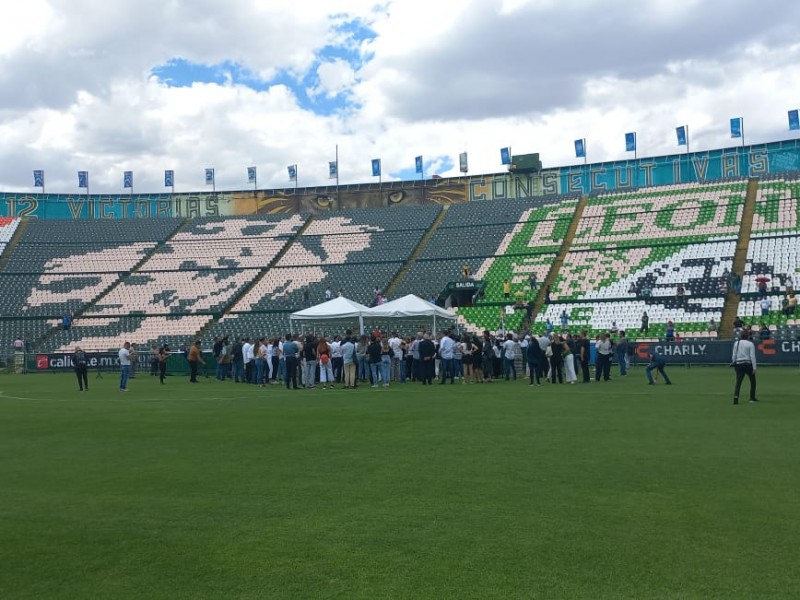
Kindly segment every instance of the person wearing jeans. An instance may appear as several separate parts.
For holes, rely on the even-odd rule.
[[[741,333],[741,338],[734,343],[732,358],[732,365],[736,374],[736,378],[733,402],[734,405],[738,404],[742,381],[746,375],[750,383],[750,403],[758,402],[756,395],[756,356],[754,344],[750,340],[750,332],[745,330]]]
[[[127,383],[129,378],[131,361],[130,358],[130,343],[126,341],[118,352],[121,372],[120,385],[120,392],[127,392]]]
[[[618,340],[614,350],[620,369],[620,376],[627,376],[627,355],[629,347],[629,342],[624,331],[620,331]]]
[[[449,374],[451,384],[454,384],[454,353],[455,341],[445,333],[442,333],[439,344],[439,352],[441,360],[440,367],[440,384],[444,384]]]

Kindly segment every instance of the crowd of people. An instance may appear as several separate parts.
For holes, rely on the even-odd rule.
[[[403,336],[395,331],[390,333],[375,331],[370,335],[355,335],[349,330],[329,338],[312,334],[254,338],[216,337],[210,352],[214,359],[216,380],[261,386],[283,385],[291,389],[328,389],[340,386],[346,390],[368,385],[374,388],[413,382],[428,385],[435,383],[487,384],[500,380],[511,381],[527,377],[532,387],[546,382],[574,384],[591,382],[590,363],[593,346],[596,351],[594,381],[610,381],[612,363],[617,362],[620,376],[626,376],[633,349],[624,332],[604,333],[591,340],[586,331],[574,336],[569,333],[518,334],[502,331],[495,335],[486,330],[480,335],[443,330],[434,336],[421,327],[415,336]],[[188,363],[190,383],[197,383],[198,368],[206,364],[199,340],[179,351]],[[168,345],[157,347],[153,345],[150,350],[150,374],[165,382],[167,360],[172,353]],[[120,390],[124,392],[136,359],[135,350],[127,343],[118,351],[121,370]],[[77,347],[75,357],[82,351]]]

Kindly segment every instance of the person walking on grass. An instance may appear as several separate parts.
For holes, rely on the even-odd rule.
[[[127,392],[127,383],[129,378],[131,365],[130,350],[130,342],[126,341],[120,349],[118,353],[120,368],[120,392]]]
[[[748,377],[750,385],[750,402],[754,403],[758,401],[756,395],[756,369],[757,365],[756,360],[755,346],[750,339],[751,335],[749,331],[743,329],[740,339],[734,343],[731,363],[735,371],[736,376],[733,403],[736,406],[739,402],[739,396],[742,382],[745,376]]]
[[[72,359],[76,376],[78,380],[79,387],[79,391],[88,391],[88,358],[86,354],[80,346],[76,346]]]
[[[165,344],[158,350],[159,370],[159,380],[162,385],[165,383],[165,379],[167,363],[170,354],[170,350],[169,345]]]

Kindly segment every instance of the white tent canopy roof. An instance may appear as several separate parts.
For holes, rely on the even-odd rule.
[[[394,300],[368,309],[362,315],[367,318],[402,318],[425,317],[434,317],[448,319],[456,319],[456,314],[411,294],[399,298]]]
[[[353,318],[359,318],[368,313],[369,308],[361,304],[343,297],[336,297],[336,298],[291,314],[290,320],[329,320]]]

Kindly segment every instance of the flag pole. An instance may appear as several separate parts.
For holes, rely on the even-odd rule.
[[[744,148],[745,144],[744,122],[744,121],[743,117],[740,118],[741,128],[742,148]]]
[[[336,144],[335,149],[336,174],[336,186],[337,204],[337,208],[341,211],[341,202],[339,184],[339,164],[338,157],[338,144]]]
[[[686,145],[687,151],[686,149],[686,154],[690,153],[690,143],[689,128],[688,123],[686,126],[685,124],[686,136]]]
[[[297,193],[298,185],[298,170],[296,162],[295,164],[295,193]]]

